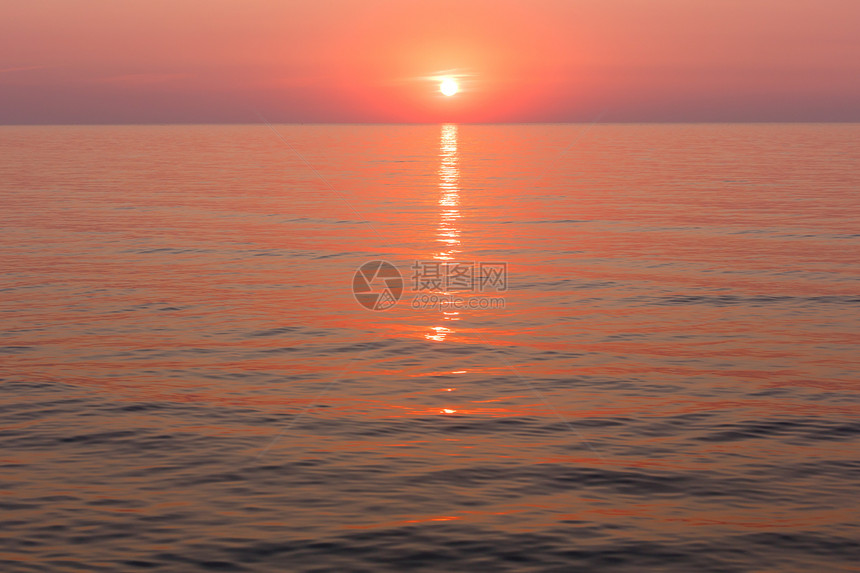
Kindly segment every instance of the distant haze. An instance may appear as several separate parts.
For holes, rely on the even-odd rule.
[[[587,121],[599,117],[605,121],[860,121],[860,1],[856,0],[327,0],[159,0],[124,2],[113,0],[0,0],[0,123],[160,123],[275,122],[455,122]],[[437,91],[441,76],[458,78],[462,91],[448,99]]]

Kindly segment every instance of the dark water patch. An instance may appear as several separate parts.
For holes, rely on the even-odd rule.
[[[463,434],[505,436],[520,436],[537,437],[564,436],[577,429],[618,428],[630,425],[634,420],[626,418],[611,418],[563,419],[556,416],[527,416],[491,418],[459,416],[453,415],[445,418],[449,423],[445,425],[444,430],[454,435]],[[428,423],[432,422],[438,428],[439,422],[433,419],[427,419]]]
[[[151,570],[149,569],[160,568],[161,566],[158,562],[149,560],[131,559],[119,561],[119,563],[123,568],[140,569]]]
[[[18,501],[10,501],[0,500],[0,510],[7,511],[24,511],[35,510],[43,506],[39,503],[29,503]]]
[[[343,346],[326,347],[320,354],[325,355],[330,353],[351,355],[354,354],[362,354],[401,345],[400,341],[393,339],[386,339],[382,340],[374,340],[354,343]]]
[[[540,362],[547,361],[570,360],[575,360],[592,354],[594,353],[576,352],[546,351],[532,353],[530,357],[530,361]]]
[[[221,349],[200,347],[180,348],[165,346],[166,347],[148,348],[138,348],[107,354],[100,354],[89,356],[90,359],[99,359],[120,358],[131,361],[145,361],[184,356],[203,355],[211,355],[224,354],[230,351]]]
[[[321,260],[337,258],[354,258],[358,253],[342,252],[338,252],[336,253],[329,253],[318,255],[313,257],[314,260]]]
[[[514,291],[520,290],[537,291],[549,290],[550,291],[562,290],[562,287],[569,288],[576,288],[577,281],[570,279],[557,279],[546,281],[526,280],[521,277],[514,281],[508,285],[508,289]]]
[[[651,437],[667,437],[671,436],[686,437],[691,433],[704,427],[705,422],[710,420],[717,415],[711,412],[701,412],[674,416],[666,416],[658,418],[648,418],[640,420],[635,420],[635,432],[640,435]]]
[[[247,262],[246,257],[271,257],[298,258],[313,259],[319,254],[318,251],[290,249],[262,249],[259,248],[255,249],[240,249],[228,252],[230,261],[238,261]]]
[[[278,354],[290,354],[307,350],[300,345],[296,346],[282,346],[280,347],[263,349],[255,351],[265,355]]]
[[[365,220],[342,220],[313,217],[298,217],[296,218],[281,220],[282,223],[304,223],[318,225],[326,225],[330,224],[345,225],[366,225],[371,223]]]
[[[860,296],[840,296],[834,295],[805,297],[793,296],[752,296],[730,295],[671,295],[659,297],[635,297],[629,300],[647,305],[663,306],[680,305],[702,305],[719,307],[732,306],[742,306],[752,308],[773,305],[816,306],[823,305],[860,305]]]
[[[162,402],[161,403],[151,402],[149,403],[138,403],[115,406],[108,406],[107,409],[122,413],[127,412],[141,413],[146,412],[163,412],[169,410],[176,410],[175,404]]]
[[[538,225],[549,224],[575,224],[596,222],[593,220],[565,219],[542,219],[540,220],[512,220],[498,221],[497,224],[512,224],[523,225],[534,224]]]
[[[60,416],[81,408],[92,406],[92,401],[83,398],[65,397],[59,397],[52,400],[32,399],[25,401],[18,401],[10,402],[0,405],[0,413],[9,424],[20,423],[25,421],[40,420],[51,420],[53,416]],[[6,430],[0,429],[0,435],[11,435],[15,430]]]
[[[182,451],[189,456],[198,451],[201,457],[214,452],[241,451],[248,447],[247,440],[240,437],[221,437],[176,430],[164,432],[159,430],[156,419],[151,419],[145,426],[140,420],[124,425],[134,429],[110,431],[78,433],[61,423],[53,423],[27,430],[7,430],[0,434],[0,439],[7,452],[20,452],[54,450],[64,457],[73,456],[97,456],[107,451],[112,451],[126,461],[142,456],[155,455],[162,457],[171,457]],[[215,421],[216,417],[208,416],[209,421]],[[72,420],[66,419],[66,424]]]
[[[34,346],[0,346],[0,354],[21,354],[27,352],[33,351],[38,348]]]
[[[576,389],[616,393],[620,396],[656,396],[689,391],[688,385],[681,383],[658,382],[635,377],[626,377],[612,378],[601,376],[581,376],[567,376],[556,378],[534,378],[528,379],[531,385],[542,392],[550,393]],[[507,379],[511,381],[517,380],[521,385],[523,379],[511,377]],[[618,357],[610,357],[612,361]]]
[[[240,339],[281,337],[289,339],[297,339],[303,342],[307,339],[312,338],[330,338],[339,333],[334,329],[324,329],[295,326],[283,326],[275,328],[258,331],[246,332],[239,332],[233,333]]]
[[[731,573],[744,571],[749,556],[720,544],[723,539],[661,541],[625,538],[611,541],[594,525],[557,529],[550,533],[527,532],[512,534],[475,526],[444,524],[423,524],[344,534],[325,538],[298,538],[276,541],[250,541],[232,546],[223,546],[215,551],[230,561],[253,566],[288,562],[293,570],[310,572],[328,570],[317,559],[325,554],[328,567],[344,571],[494,571],[589,572],[594,571],[621,572],[660,571],[683,572],[696,571]]]
[[[430,355],[444,355],[459,356],[485,356],[490,357],[509,356],[514,352],[520,350],[515,347],[507,347],[500,345],[493,346],[480,344],[461,344],[459,345],[437,345],[431,348],[428,353]]]
[[[828,560],[837,560],[847,563],[860,563],[860,540],[848,538],[838,535],[826,535],[813,531],[798,532],[763,532],[739,536],[732,539],[740,545],[752,546],[773,556],[776,563],[788,565],[793,563],[793,559],[799,556],[811,557],[815,556],[824,557]]]
[[[99,432],[56,437],[56,441],[61,444],[85,444],[90,445],[103,444],[120,440],[127,438],[134,438],[138,437],[136,431],[124,430],[122,431]]]
[[[296,332],[301,331],[301,327],[295,326],[285,326],[277,328],[254,332],[247,335],[253,337],[266,337],[279,336],[284,334],[288,334]]]
[[[795,441],[804,442],[849,440],[860,436],[860,422],[847,422],[839,420],[827,420],[819,418],[790,418],[786,419],[756,420],[718,424],[708,429],[709,433],[696,437],[699,441],[718,442],[729,442],[756,439],[766,439],[779,437],[787,441]]]
[[[780,498],[779,486],[768,480],[757,480],[733,476],[723,476],[710,472],[693,472],[645,471],[640,469],[616,470],[546,463],[529,466],[503,465],[480,466],[451,470],[442,470],[409,476],[410,482],[433,488],[445,483],[447,487],[481,490],[488,497],[515,497],[523,495],[546,495],[564,491],[577,491],[580,495],[620,497],[629,501],[650,499],[656,497],[698,499],[704,501],[717,500],[729,506],[740,506],[745,503],[773,501]]]
[[[860,460],[818,460],[814,462],[789,463],[777,465],[747,464],[744,472],[751,476],[762,477],[777,477],[781,479],[808,480],[813,479],[817,480],[818,485],[822,486],[823,482],[836,483],[860,491]]]
[[[128,249],[120,251],[120,253],[135,254],[201,254],[217,252],[215,249],[205,248],[189,248],[167,247],[158,247],[154,248],[150,248]]]

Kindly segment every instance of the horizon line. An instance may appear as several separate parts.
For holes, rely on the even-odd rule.
[[[338,125],[373,126],[390,126],[473,125],[570,125],[593,124],[616,125],[712,125],[745,124],[757,125],[764,124],[833,124],[860,124],[860,120],[793,120],[789,121],[773,120],[731,120],[725,121],[703,120],[688,121],[678,120],[649,121],[645,120],[621,121],[604,121],[582,120],[580,121],[521,121],[475,122],[442,121],[432,122],[372,122],[350,121],[276,121],[267,123],[274,125],[302,125],[315,126]],[[194,122],[86,122],[52,123],[0,123],[0,127],[103,127],[160,126],[266,126],[265,122],[234,122],[230,121],[212,122]]]

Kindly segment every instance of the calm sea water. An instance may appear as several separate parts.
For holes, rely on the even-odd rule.
[[[274,126],[0,127],[0,569],[16,571],[860,571],[860,125],[600,125],[446,126]],[[366,310],[353,298],[353,276],[360,264],[387,260],[403,274],[401,301],[385,311]],[[480,268],[480,263],[506,263],[507,283],[486,283],[487,292],[413,284],[413,274]],[[462,295],[458,306],[413,308],[430,295]],[[466,304],[484,296],[502,300],[503,309]]]

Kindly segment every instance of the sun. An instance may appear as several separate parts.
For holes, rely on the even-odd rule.
[[[458,92],[459,87],[456,81],[450,78],[445,78],[440,84],[440,92],[446,96],[452,96]]]

